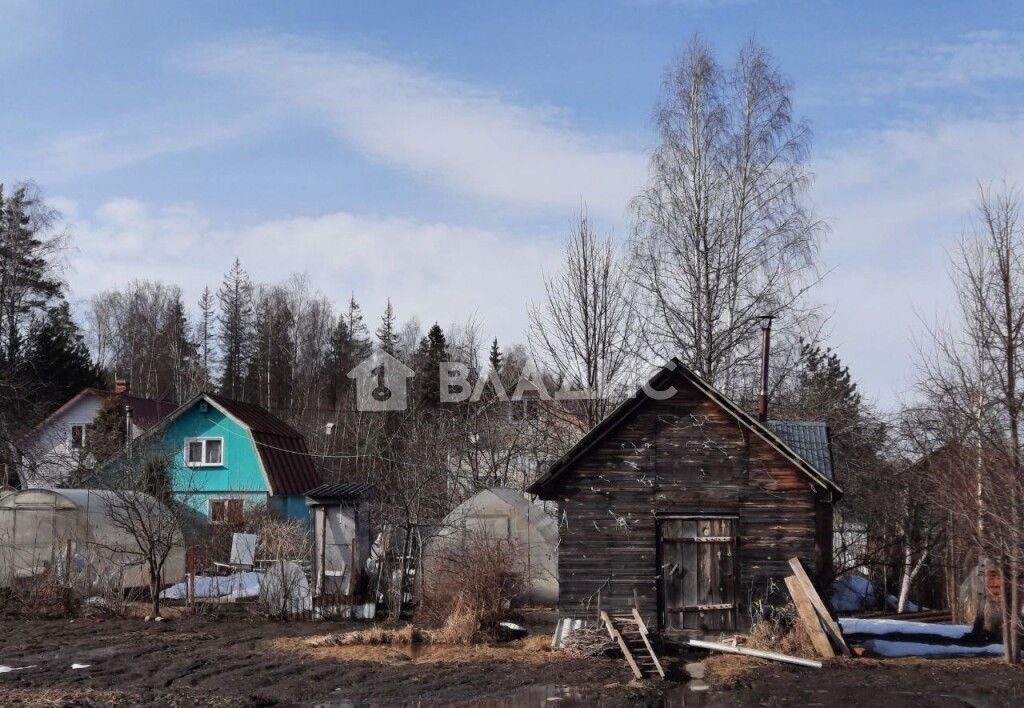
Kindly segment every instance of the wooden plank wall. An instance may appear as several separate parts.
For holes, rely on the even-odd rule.
[[[628,612],[637,596],[643,617],[651,627],[660,626],[657,572],[657,514],[736,514],[739,518],[739,625],[746,627],[749,601],[773,577],[780,587],[788,570],[787,559],[798,555],[810,569],[817,569],[815,492],[808,478],[759,437],[750,435],[731,417],[681,378],[675,377],[678,393],[670,400],[648,403],[610,434],[566,473],[557,495],[563,513],[559,553],[560,611],[564,616],[597,617],[597,611]]]

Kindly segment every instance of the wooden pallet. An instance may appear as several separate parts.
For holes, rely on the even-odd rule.
[[[648,630],[637,610],[633,609],[630,615],[610,615],[606,612],[601,611],[601,617],[612,639],[617,642],[635,677],[640,679],[657,675],[664,680],[665,676],[663,668],[650,643]]]

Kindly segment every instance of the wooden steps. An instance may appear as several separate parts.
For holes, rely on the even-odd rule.
[[[634,609],[630,615],[610,615],[606,612],[601,611],[601,617],[612,639],[617,642],[635,677],[639,679],[657,676],[663,679],[665,674],[662,666],[650,643],[647,628],[638,612]]]

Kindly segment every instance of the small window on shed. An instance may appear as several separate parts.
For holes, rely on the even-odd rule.
[[[86,438],[86,426],[82,424],[71,425],[70,432],[70,445],[72,449],[81,449],[84,447]]]

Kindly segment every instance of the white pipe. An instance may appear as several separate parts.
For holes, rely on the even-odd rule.
[[[696,647],[717,651],[749,656],[814,668],[822,668],[822,663],[818,661],[764,651],[733,646],[700,640],[689,640],[689,645]]]

